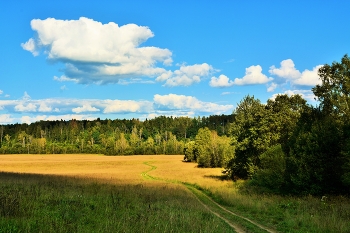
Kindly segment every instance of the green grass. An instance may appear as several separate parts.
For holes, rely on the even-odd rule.
[[[234,212],[242,215],[280,232],[295,233],[299,232],[312,233],[350,233],[350,202],[349,198],[341,196],[328,196],[325,200],[321,200],[321,197],[307,196],[284,196],[269,194],[264,194],[245,189],[241,192],[228,193],[227,190],[213,189],[206,189],[205,193],[219,203],[223,205],[228,209]]]
[[[240,218],[234,218],[217,208],[203,196],[203,193],[229,210],[240,215],[248,218],[263,225],[281,232],[300,233],[298,232],[329,233],[337,232],[342,233],[350,233],[350,202],[349,198],[341,196],[328,196],[325,200],[321,200],[321,197],[305,196],[301,197],[291,196],[284,196],[262,193],[250,188],[243,181],[234,183],[228,187],[219,187],[213,186],[203,187],[194,183],[166,179],[167,182],[184,184],[204,203],[209,206],[215,211],[227,219],[231,219],[234,222],[240,225],[248,232],[260,232],[261,230],[248,223]],[[151,175],[153,170],[157,170],[155,166],[145,161],[145,164],[151,167],[145,174],[149,179],[161,180],[163,178]],[[222,182],[218,180],[215,182]]]
[[[159,183],[158,185],[120,185],[104,184],[93,180],[44,175],[35,175],[11,173],[0,173],[0,232],[126,232],[234,232],[229,226],[200,205],[194,197],[182,187],[174,184]]]

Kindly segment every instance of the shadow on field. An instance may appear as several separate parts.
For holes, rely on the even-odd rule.
[[[205,178],[209,178],[222,181],[229,180],[231,179],[226,175],[204,175]]]
[[[229,225],[225,224],[219,218],[200,207],[193,197],[193,194],[181,186],[161,183],[157,185],[152,182],[148,183],[144,182],[137,184],[119,184],[107,183],[103,180],[55,175],[0,172],[0,232],[139,232],[141,228],[143,232],[234,232]]]

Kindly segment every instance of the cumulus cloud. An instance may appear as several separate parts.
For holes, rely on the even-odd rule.
[[[220,114],[228,112],[233,110],[233,105],[220,105],[215,103],[209,102],[203,102],[194,97],[190,96],[172,94],[166,95],[160,95],[156,94],[154,97],[154,102],[156,109],[165,110],[177,110],[197,112],[210,112],[216,114]]]
[[[119,79],[123,78],[139,76],[158,76],[167,71],[163,68],[156,67],[157,62],[167,66],[172,63],[172,54],[170,50],[149,46],[141,46],[142,43],[154,36],[153,32],[147,27],[134,24],[128,24],[120,26],[113,22],[105,24],[81,16],[78,20],[60,20],[52,18],[48,18],[44,20],[34,18],[31,22],[31,27],[37,34],[37,39],[30,38],[26,43],[22,43],[23,49],[30,51],[33,55],[37,55],[39,50],[43,50],[50,60],[60,61],[65,63],[64,76],[53,78],[58,81],[66,81],[70,80],[80,83],[97,83],[101,84],[110,83],[117,83]]]
[[[212,66],[211,66],[206,63],[202,63],[204,64],[186,65],[181,65],[179,69],[172,72],[173,71],[168,71],[164,72],[156,78],[156,81],[163,82],[165,82],[164,86],[171,86],[169,87],[178,86],[189,86],[195,83],[199,83],[200,82],[202,77],[205,77],[209,75],[214,70]]]
[[[40,103],[38,111],[41,112],[52,112],[52,107],[48,106],[47,105],[45,102],[41,102],[43,103]]]
[[[272,82],[268,87],[267,90],[267,92],[272,92],[276,89],[278,85],[277,84]]]
[[[294,62],[290,59],[285,59],[287,60],[283,60],[280,64],[281,65],[280,68],[276,68],[274,65],[270,67],[269,73],[276,76],[289,79],[294,79],[299,78],[301,74],[300,73],[295,67]]]
[[[88,104],[85,104],[81,107],[77,107],[72,109],[72,112],[76,113],[89,112],[96,112],[100,111],[99,109]]]
[[[8,124],[13,123],[14,119],[12,118],[10,114],[0,114],[0,124]]]
[[[106,100],[105,102],[106,106],[103,112],[106,113],[130,113],[143,112],[147,112],[152,111],[152,103],[148,101],[142,101],[124,100]]]
[[[273,95],[270,99],[275,99],[277,95],[282,94],[288,94],[286,95],[290,96],[298,94],[300,95],[306,100],[313,102],[315,101],[315,97],[314,93],[310,90],[286,90],[286,91],[282,93],[278,93],[274,94]]]
[[[260,65],[254,66],[254,65],[247,68],[246,69],[245,76],[242,78],[235,78],[235,80],[233,82],[234,85],[243,85],[260,84],[264,84],[269,82],[273,80],[273,78],[269,77],[268,77],[262,73],[262,68]]]
[[[293,84],[298,85],[310,86],[314,86],[318,84],[321,84],[322,82],[319,75],[318,76],[318,71],[322,66],[323,65],[319,65],[315,67],[311,71],[306,69],[306,70],[302,72],[301,76],[293,81]]]
[[[208,84],[212,87],[217,87],[221,88],[225,87],[229,87],[235,84],[234,83],[231,79],[230,81],[229,78],[225,75],[220,75],[218,78],[214,77],[212,77],[210,83]]]
[[[20,112],[36,112],[37,108],[37,106],[36,105],[32,103],[24,104],[20,103],[22,104],[19,104],[14,107],[15,111]]]
[[[271,75],[275,75],[286,80],[282,82],[290,82],[291,85],[306,86],[314,86],[321,83],[321,82],[320,78],[318,74],[318,70],[322,67],[322,65],[318,65],[311,70],[306,69],[302,72],[296,69],[294,63],[291,59],[286,59],[288,60],[283,60],[280,64],[280,68],[276,68],[275,66],[271,66],[269,71]]]

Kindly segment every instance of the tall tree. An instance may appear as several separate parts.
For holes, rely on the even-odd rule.
[[[312,89],[315,95],[321,103],[322,110],[330,114],[335,115],[339,117],[343,117],[349,120],[350,116],[350,60],[348,55],[344,55],[340,62],[333,62],[332,65],[325,64],[324,66],[320,68],[318,73],[321,79],[322,83],[318,85]]]
[[[258,167],[260,162],[259,155],[265,151],[270,145],[271,136],[268,133],[268,125],[265,123],[267,112],[264,105],[257,99],[248,95],[238,105],[234,112],[235,116],[235,120],[231,125],[231,129],[230,129],[233,145],[235,145],[235,157],[229,161],[225,171],[232,179],[240,178],[245,179],[250,177]]]

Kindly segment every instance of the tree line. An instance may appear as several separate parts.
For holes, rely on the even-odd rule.
[[[207,117],[172,117],[160,116],[152,119],[141,121],[138,119],[118,119],[112,120],[108,119],[104,120],[98,119],[91,121],[86,120],[54,121],[41,121],[29,124],[12,124],[0,126],[0,153],[4,154],[25,153],[38,154],[87,153],[94,153],[110,155],[156,154],[183,154],[184,145],[195,137],[200,128],[206,127],[217,132],[218,136],[228,135],[229,124],[233,121],[233,115],[214,115]]]

